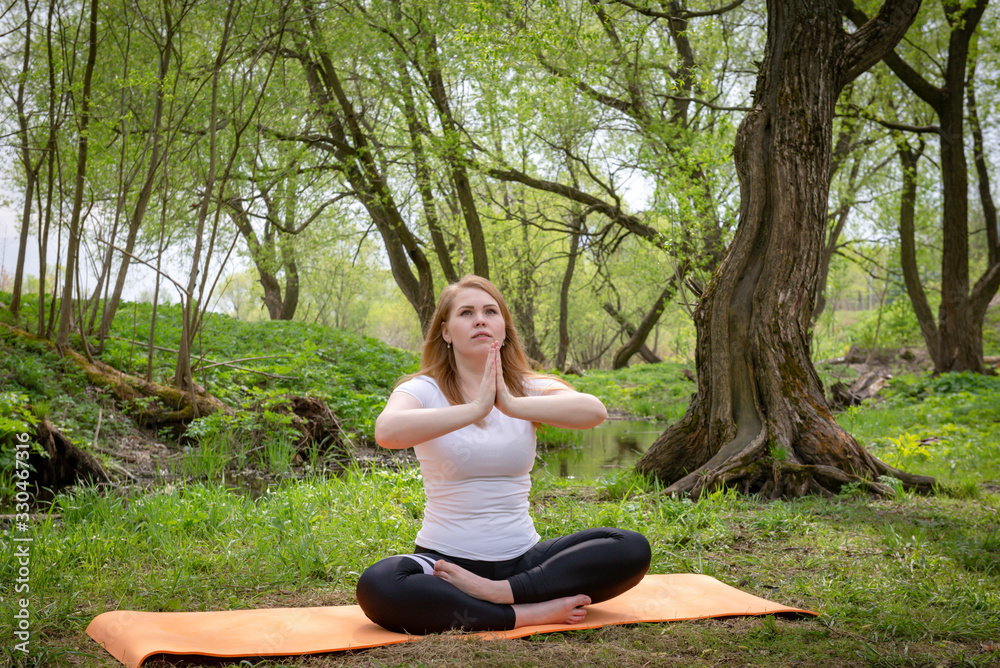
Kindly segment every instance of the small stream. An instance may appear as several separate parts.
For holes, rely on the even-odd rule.
[[[615,470],[631,467],[666,428],[666,424],[651,421],[635,420],[609,420],[591,430],[581,432],[582,439],[580,443],[569,446],[539,451],[539,458],[532,472],[534,477],[549,476],[596,479]]]

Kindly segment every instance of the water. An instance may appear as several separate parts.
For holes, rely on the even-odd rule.
[[[650,421],[628,420],[614,420],[603,423],[594,429],[581,432],[583,439],[580,444],[564,448],[547,450],[541,453],[533,471],[534,476],[549,476],[596,479],[615,470],[632,467],[665,428],[665,424]]]

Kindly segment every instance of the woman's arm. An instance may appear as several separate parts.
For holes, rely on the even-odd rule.
[[[596,396],[578,392],[570,388],[562,388],[551,390],[540,396],[513,397],[505,390],[505,398],[501,401],[499,391],[497,404],[499,409],[508,416],[561,428],[578,429],[589,429],[603,422],[607,417],[607,411],[603,403]]]
[[[492,401],[484,410],[479,401],[438,408],[423,408],[416,398],[404,392],[394,392],[390,397],[385,407],[376,420],[375,427],[375,440],[380,446],[390,449],[403,449],[417,445],[477,422],[486,416],[492,408]]]
[[[389,449],[401,449],[420,444],[482,420],[491,412],[496,400],[496,389],[495,368],[488,363],[476,398],[473,402],[438,408],[424,408],[416,398],[405,392],[393,392],[375,423],[375,439],[378,444]]]
[[[578,429],[588,429],[596,426],[607,418],[607,411],[601,400],[592,395],[578,392],[566,386],[557,385],[539,396],[514,397],[506,386],[503,376],[501,356],[497,355],[490,360],[494,365],[494,372],[496,379],[496,406],[508,416],[561,428]]]

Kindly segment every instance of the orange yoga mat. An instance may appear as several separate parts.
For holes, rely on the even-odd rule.
[[[110,611],[97,616],[85,631],[126,667],[135,668],[153,654],[196,655],[226,658],[312,654],[373,647],[417,640],[422,637],[390,632],[370,622],[358,606],[254,609],[206,612],[168,612]],[[539,633],[600,627],[609,624],[673,621],[718,617],[783,613],[818,614],[810,611],[787,607],[736,589],[709,576],[693,574],[647,575],[636,587],[613,599],[590,606],[583,623],[542,625],[478,634],[488,639],[517,638]]]

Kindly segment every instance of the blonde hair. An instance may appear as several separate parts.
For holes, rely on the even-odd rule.
[[[456,364],[453,351],[442,337],[442,326],[450,315],[457,293],[465,288],[474,288],[486,292],[496,301],[505,324],[505,340],[500,350],[504,381],[511,394],[517,397],[526,396],[525,385],[530,378],[549,378],[532,370],[513,322],[511,312],[497,287],[487,279],[471,274],[462,277],[458,282],[450,284],[442,290],[423,343],[420,369],[415,373],[403,377],[398,383],[423,375],[433,378],[451,405],[466,403],[459,387]],[[561,379],[554,379],[564,383]]]

